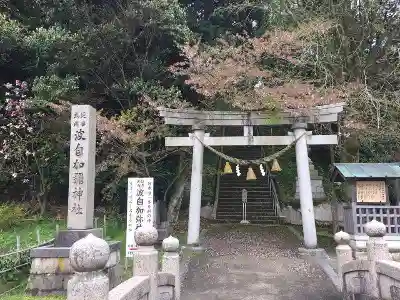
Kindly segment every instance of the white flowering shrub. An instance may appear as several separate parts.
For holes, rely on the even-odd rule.
[[[28,83],[17,80],[15,84],[7,83],[5,87],[4,99],[0,104],[0,154],[0,187],[13,197],[13,201],[17,200],[33,201],[37,203],[41,213],[45,211],[50,191],[64,182],[67,163],[66,154],[63,150],[63,139],[65,135],[56,127],[55,119],[50,110],[35,106],[29,94]],[[15,191],[23,191],[20,199],[16,199]]]

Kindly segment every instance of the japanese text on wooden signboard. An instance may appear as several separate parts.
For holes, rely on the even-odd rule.
[[[127,213],[127,242],[126,257],[133,257],[134,250],[136,250],[136,244],[134,238],[135,230],[145,225],[149,225],[153,226],[153,186],[154,182],[153,178],[129,178],[128,181]]]
[[[356,192],[357,202],[362,203],[383,203],[387,201],[386,190],[386,186],[385,181],[357,181],[356,184]]]

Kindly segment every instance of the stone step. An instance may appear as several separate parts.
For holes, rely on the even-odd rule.
[[[230,186],[232,187],[226,186],[220,186],[220,192],[230,192],[239,193],[241,194],[243,189],[245,189],[249,196],[249,193],[257,194],[258,193],[269,194],[273,193],[270,190],[262,187],[258,187],[240,186]]]
[[[229,199],[223,198],[225,199],[218,199],[218,207],[231,206],[241,206],[242,204],[242,200],[240,199]],[[248,207],[252,206],[253,207],[254,206],[259,207],[257,206],[264,207],[269,207],[273,206],[273,201],[268,201],[260,202],[258,198],[257,200],[259,201],[255,201],[252,199],[248,199],[247,204]]]
[[[272,199],[272,193],[269,191],[262,190],[258,191],[254,191],[248,190],[247,193],[247,197],[248,199],[252,198],[257,199]],[[219,197],[220,198],[242,198],[242,189],[231,190],[227,189],[222,189],[224,190],[220,190]]]
[[[273,203],[271,202],[259,204],[260,203],[254,203],[248,202],[247,204],[247,208],[253,208],[255,207],[263,209],[273,209],[274,207]],[[236,202],[218,202],[218,208],[232,207],[236,207],[241,208],[242,206],[242,202],[240,201]]]
[[[259,216],[257,217],[248,215],[247,218],[250,221],[257,221],[264,222],[262,221],[269,222],[275,222],[279,220],[279,217],[271,216]],[[227,215],[221,216],[217,214],[216,219],[219,220],[239,220],[239,221],[243,219],[243,216],[241,215]]]
[[[219,188],[222,189],[220,188],[227,189],[225,188],[234,189],[241,189],[239,190],[245,189],[249,189],[249,191],[260,191],[258,190],[270,191],[270,190],[266,184],[264,185],[251,184],[243,183],[235,183],[221,182]]]
[[[262,201],[273,199],[271,192],[261,192],[263,191],[259,192],[247,193],[247,199],[259,199]],[[220,191],[218,198],[220,199],[220,198],[224,199],[224,198],[242,199],[242,194],[241,190],[239,191],[230,191],[226,190],[224,191]]]
[[[247,207],[247,211],[248,213],[264,215],[275,215],[275,210],[272,208],[251,208]],[[242,214],[242,207],[238,208],[219,208],[217,209],[217,213],[223,213],[227,214],[229,213],[238,214]]]
[[[252,198],[250,199],[248,198],[247,204],[253,206],[255,206],[260,205],[258,206],[264,205],[268,205],[273,203],[272,198],[271,201],[268,201],[264,198]],[[233,204],[238,205],[242,203],[242,199],[240,198],[221,198],[221,196],[218,200],[218,205],[221,204],[226,205]],[[238,200],[240,201],[231,202],[229,202],[233,200]]]
[[[257,216],[275,216],[275,211],[273,210],[269,210],[261,209],[259,210],[248,210],[247,213],[248,215]],[[218,215],[242,215],[242,211],[241,209],[227,210],[222,210],[218,209],[217,212]]]
[[[274,210],[274,206],[272,205],[258,205],[250,206],[252,205],[247,205],[247,210],[256,211],[263,211]],[[232,204],[230,205],[226,204],[218,205],[218,210],[230,210],[241,211],[242,209],[242,204],[236,203],[238,204]]]
[[[247,205],[247,210],[258,211],[274,211],[274,207],[272,205],[270,206],[265,206],[255,205],[253,206]],[[235,210],[240,211],[242,210],[242,206],[241,204],[231,205],[230,206],[226,204],[224,205],[220,205],[218,206],[218,210]]]
[[[238,193],[231,193],[229,194],[220,194],[218,198],[220,201],[221,199],[220,203],[228,203],[232,202],[236,203],[238,202],[242,203],[242,195]],[[247,201],[248,203],[252,202],[256,202],[273,203],[273,198],[269,195],[247,195]]]
[[[219,219],[241,219],[243,218],[243,214],[242,213],[238,214],[232,213],[229,214],[217,213],[216,218]],[[246,217],[248,219],[254,219],[262,220],[271,218],[275,218],[276,216],[273,214],[257,215],[253,215],[248,213]]]
[[[251,223],[249,224],[272,224],[270,225],[279,223],[279,219],[268,219],[264,220],[247,220]],[[217,223],[225,223],[229,224],[233,223],[236,224],[240,224],[240,221],[243,219],[215,219],[214,221]]]
[[[259,214],[250,212],[247,212],[247,218],[252,219],[261,219],[270,217],[274,217],[276,216],[274,212],[271,212]],[[243,216],[242,212],[238,212],[229,211],[225,212],[217,212],[217,218],[229,218],[233,216],[242,218],[241,217]]]

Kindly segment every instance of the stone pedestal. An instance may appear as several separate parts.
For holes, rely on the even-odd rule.
[[[95,235],[100,238],[102,237],[102,229],[90,229],[88,230],[80,230],[60,231],[55,240],[55,244],[32,249],[30,255],[32,260],[30,274],[26,290],[27,294],[34,296],[61,295],[67,295],[67,290],[68,280],[73,276],[74,272],[70,264],[70,250],[73,243],[78,240],[90,234]],[[120,266],[120,252],[121,242],[109,242],[110,252],[110,256],[103,273],[108,276],[110,284],[110,290],[122,282],[122,270]]]
[[[94,229],[72,230],[63,230],[59,231],[55,239],[54,245],[57,247],[70,247],[77,241],[85,237],[90,234],[92,234],[98,238],[102,238],[103,236],[103,232],[101,228],[92,228]]]

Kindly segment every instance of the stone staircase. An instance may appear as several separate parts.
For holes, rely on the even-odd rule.
[[[235,222],[239,223],[242,219],[242,190],[247,189],[247,219],[252,223],[264,223],[271,224],[276,223],[279,219],[276,214],[272,191],[269,182],[270,178],[267,173],[265,177],[262,176],[258,165],[251,166],[257,178],[256,180],[246,180],[247,172],[248,167],[241,167],[241,177],[236,176],[235,165],[231,164],[233,174],[224,174],[220,176],[220,180],[216,218],[218,221],[231,222]],[[249,159],[258,159],[262,157],[261,147],[229,147],[224,148],[224,153],[233,157]],[[224,160],[222,167],[226,164]]]

